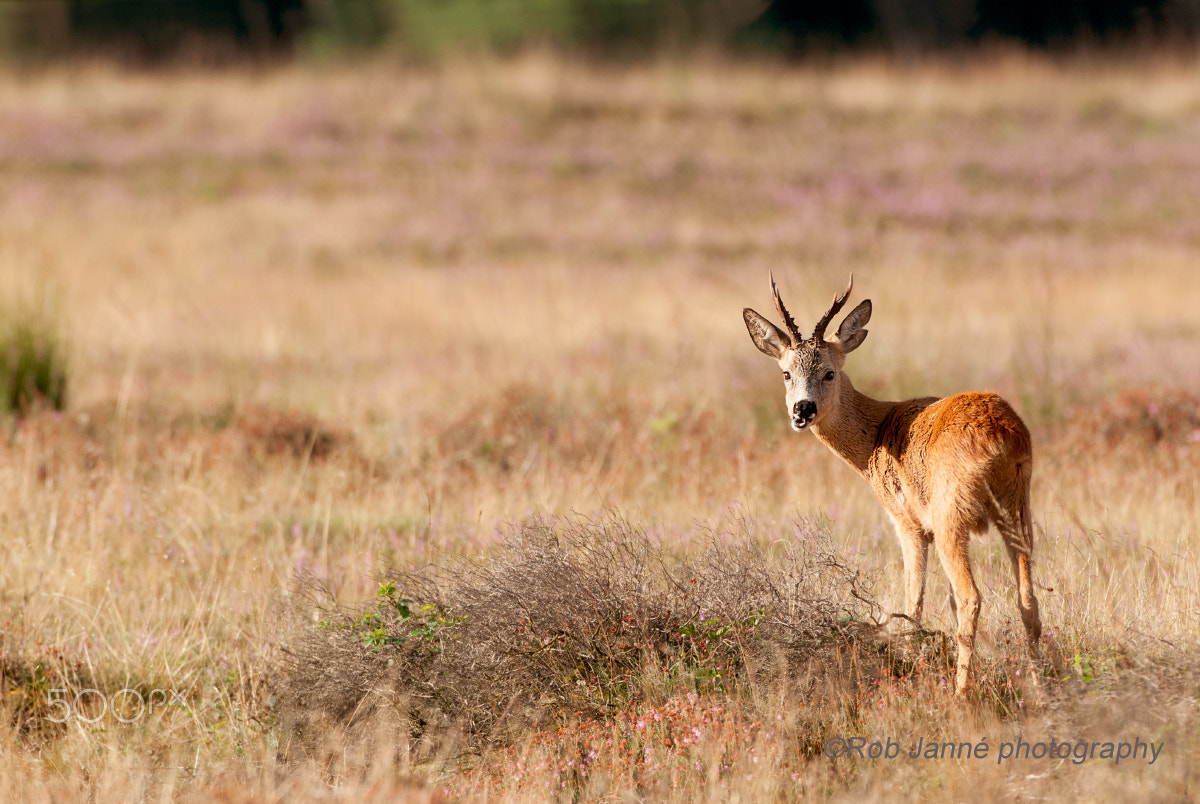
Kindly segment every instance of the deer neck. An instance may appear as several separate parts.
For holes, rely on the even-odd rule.
[[[813,425],[812,432],[825,444],[862,475],[866,476],[881,424],[896,403],[879,401],[857,391],[843,373],[840,378],[839,405],[824,417],[819,425]]]

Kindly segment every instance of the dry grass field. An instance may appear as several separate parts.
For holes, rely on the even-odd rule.
[[[0,799],[7,801],[581,800],[736,801],[1038,798],[1196,800],[1200,787],[1200,371],[1200,65],[1053,63],[1017,56],[905,69],[863,61],[823,70],[704,61],[609,69],[532,56],[414,70],[383,64],[147,75],[84,65],[0,76],[0,289],[7,322],[28,315],[61,333],[69,352],[70,404],[7,420],[0,448]],[[972,545],[983,600],[976,685],[959,701],[938,635],[886,644],[873,623],[902,606],[899,546],[868,485],[812,437],[788,429],[778,370],[750,344],[740,309],[770,310],[769,270],[804,328],[855,272],[855,298],[873,298],[872,334],[846,365],[857,388],[882,399],[991,388],[1011,400],[1034,432],[1035,573],[1049,659],[1030,679],[1007,559],[995,534]],[[606,664],[565,647],[585,618],[632,647]],[[834,737],[900,745],[899,757],[824,757]],[[931,561],[926,626],[949,632],[945,574]],[[527,617],[560,617],[527,665],[504,658],[527,636]],[[908,757],[920,741],[989,744],[989,756]],[[598,587],[623,591],[611,618],[578,602]],[[1103,743],[1158,745],[1156,758],[1103,756]],[[1057,755],[997,760],[1018,738]]]

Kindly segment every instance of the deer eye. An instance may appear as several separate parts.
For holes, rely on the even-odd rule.
[[[790,372],[784,371],[783,373],[783,377],[785,381],[786,382],[791,380],[791,376]]]
[[[835,373],[832,371],[827,371],[824,377],[824,381],[828,382],[833,381],[835,377]]]

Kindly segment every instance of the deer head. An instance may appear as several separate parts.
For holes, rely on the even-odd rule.
[[[744,308],[743,315],[749,334],[759,350],[778,361],[784,377],[787,407],[790,413],[793,429],[800,431],[817,424],[839,404],[842,370],[846,355],[859,346],[867,335],[866,325],[871,317],[871,300],[864,300],[847,315],[833,336],[825,338],[826,327],[845,305],[853,285],[853,275],[845,291],[834,299],[829,309],[819,320],[809,338],[804,338],[784,305],[772,275],[771,288],[776,308],[786,328],[782,329],[752,309]]]

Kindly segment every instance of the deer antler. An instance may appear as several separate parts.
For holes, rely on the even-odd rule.
[[[787,310],[783,303],[776,284],[773,278],[773,273],[769,273],[772,292],[776,307],[787,329],[788,333],[793,345],[801,343],[803,339],[798,330],[796,323]]]
[[[851,273],[849,282],[845,291],[834,299],[832,304],[828,311],[823,315],[817,323],[814,329],[812,339],[819,341],[824,339],[825,331],[827,326],[835,315],[840,311],[847,301],[853,285],[853,274]]]

